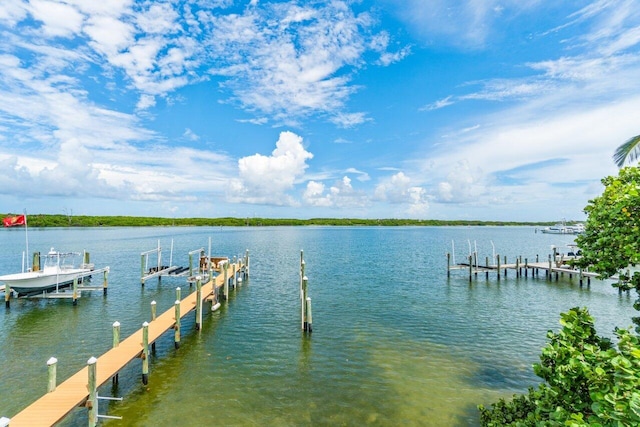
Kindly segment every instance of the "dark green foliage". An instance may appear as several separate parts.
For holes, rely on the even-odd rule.
[[[528,395],[517,395],[509,402],[501,400],[488,409],[479,405],[481,426],[640,426],[640,344],[637,336],[626,330],[615,330],[618,341],[617,349],[608,339],[597,336],[594,321],[586,309],[574,308],[561,315],[562,330],[558,333],[548,332],[549,342],[542,351],[539,364],[534,365],[534,372],[545,381],[536,389],[529,389]]]
[[[577,237],[576,242],[582,251],[583,257],[575,263],[582,268],[587,268],[600,274],[602,278],[608,278],[619,273],[620,281],[614,285],[624,290],[635,289],[640,294],[640,272],[627,273],[627,269],[640,263],[640,170],[636,167],[628,167],[620,170],[618,176],[611,176],[604,178],[601,182],[606,186],[603,194],[589,202],[585,210],[588,215],[584,234]],[[633,307],[640,310],[640,298]],[[640,328],[640,320],[635,318],[634,323]]]
[[[295,219],[281,218],[234,218],[230,217],[214,218],[174,218],[119,216],[82,216],[30,214],[28,220],[28,227],[94,227],[107,226],[111,227],[128,226],[231,226],[235,227],[248,226],[396,226],[472,226],[519,225],[548,225],[549,223],[482,221],[477,220],[459,221],[419,220],[407,219],[366,219],[332,218]],[[7,213],[0,216],[4,217],[14,215]]]

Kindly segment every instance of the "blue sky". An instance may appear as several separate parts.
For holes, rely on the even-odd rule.
[[[617,146],[640,132],[640,1],[634,0],[562,1],[504,0],[261,1],[199,0],[162,1],[1,0],[0,15],[0,212],[57,213],[178,217],[329,217],[465,219],[543,221],[584,218],[583,207],[602,191],[600,178],[618,172],[611,158]]]

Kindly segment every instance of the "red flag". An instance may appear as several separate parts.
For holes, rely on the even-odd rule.
[[[18,216],[7,217],[3,219],[3,223],[4,227],[11,227],[16,226],[25,225],[26,221],[26,219],[25,215],[16,215]]]

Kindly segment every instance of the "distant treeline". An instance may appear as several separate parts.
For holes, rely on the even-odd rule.
[[[520,226],[524,225],[535,226],[542,226],[551,225],[554,223],[536,222],[515,222],[468,220],[427,220],[405,219],[374,219],[330,218],[293,219],[283,218],[235,218],[231,217],[213,218],[173,218],[122,216],[99,216],[31,214],[27,219],[28,227],[99,227],[172,226],[229,226],[238,227],[249,226],[253,227],[270,226]],[[17,214],[8,213],[2,215],[3,218]]]

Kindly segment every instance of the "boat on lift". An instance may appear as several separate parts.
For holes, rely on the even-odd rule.
[[[80,279],[90,274],[94,269],[94,264],[84,263],[83,254],[75,252],[61,252],[51,249],[44,258],[43,268],[41,270],[38,265],[25,272],[3,275],[0,276],[0,281],[7,285],[20,296],[49,291],[71,285],[75,279]],[[83,261],[77,262],[81,257]]]

